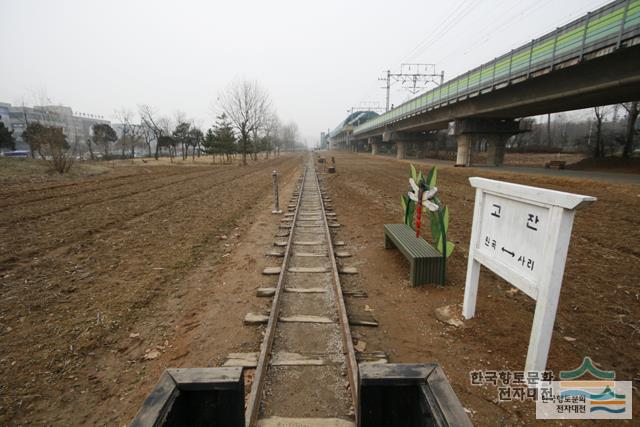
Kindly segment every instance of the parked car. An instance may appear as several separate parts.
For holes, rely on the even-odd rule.
[[[2,156],[5,157],[24,158],[28,158],[29,156],[29,151],[23,150],[16,150],[12,151],[9,151],[2,153]]]

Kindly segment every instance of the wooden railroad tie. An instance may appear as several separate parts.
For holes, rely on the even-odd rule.
[[[281,267],[267,267],[263,270],[262,274],[267,275],[279,275],[281,271]]]
[[[294,273],[326,273],[330,270],[326,267],[289,267],[287,272]]]
[[[343,268],[339,268],[339,273],[342,274],[358,274],[358,270],[354,267],[341,267]]]

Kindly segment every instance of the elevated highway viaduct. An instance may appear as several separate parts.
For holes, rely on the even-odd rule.
[[[558,29],[449,81],[440,86],[385,113],[356,126],[344,126],[331,132],[334,144],[347,142],[352,146],[366,141],[375,155],[381,142],[395,142],[397,157],[404,158],[406,143],[423,141],[426,131],[449,128],[450,123],[457,142],[457,165],[469,164],[471,143],[479,137],[487,142],[489,164],[500,165],[503,161],[505,142],[511,135],[527,130],[520,128],[519,119],[524,117],[637,100],[640,100],[640,0],[619,0],[608,4]]]

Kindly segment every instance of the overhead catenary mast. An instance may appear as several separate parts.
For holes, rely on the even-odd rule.
[[[389,111],[390,103],[390,89],[393,82],[400,82],[403,88],[407,90],[414,95],[422,91],[427,89],[429,84],[441,85],[444,80],[444,70],[437,74],[435,64],[405,63],[401,65],[401,69],[399,73],[393,73],[389,70],[386,71],[386,76],[378,79],[387,83],[382,88],[386,90],[386,106],[385,111]],[[439,81],[435,80],[439,77]]]

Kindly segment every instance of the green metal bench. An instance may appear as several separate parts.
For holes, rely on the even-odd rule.
[[[416,238],[414,230],[409,226],[405,224],[384,224],[385,237],[384,244],[385,249],[396,247],[410,261],[410,282],[412,286],[416,286],[426,283],[440,283],[441,279],[442,258],[442,254],[422,238]]]

